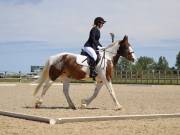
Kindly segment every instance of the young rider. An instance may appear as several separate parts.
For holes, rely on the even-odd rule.
[[[96,17],[94,20],[94,24],[91,30],[90,29],[89,38],[87,41],[84,46],[84,51],[89,54],[91,58],[89,59],[91,59],[89,63],[90,69],[90,77],[92,77],[94,79],[97,75],[97,73],[95,69],[96,64],[97,56],[98,51],[96,51],[102,47],[102,46],[99,41],[100,37],[100,30],[103,26],[103,25],[106,21],[101,17]]]

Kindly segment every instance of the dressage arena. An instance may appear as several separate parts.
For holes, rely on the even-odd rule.
[[[81,99],[86,97],[92,94],[94,88],[94,84],[71,84],[70,89],[70,94],[77,108],[77,110],[68,109],[67,104],[62,89],[62,85],[56,85],[51,86],[44,99],[42,106],[38,109],[34,109],[34,103],[35,101],[32,95],[35,85],[19,83],[20,84],[4,84],[0,83],[0,111],[14,112],[23,114],[43,117],[48,118],[60,118],[83,117],[93,117],[100,118],[97,116],[112,116],[133,115],[146,116],[150,114],[164,114],[167,116],[159,117],[143,118],[116,120],[98,121],[86,122],[89,120],[82,122],[71,122],[72,120],[66,123],[51,125],[46,123],[9,117],[0,115],[0,135],[16,134],[37,135],[41,134],[45,135],[70,134],[74,135],[79,134],[105,134],[109,135],[113,134],[143,134],[150,135],[154,134],[167,135],[171,134],[176,135],[180,134],[180,86],[176,85],[125,85],[113,84],[118,100],[124,109],[119,111],[115,111],[113,102],[105,86],[102,88],[97,98],[89,105],[87,109],[80,109],[81,105]]]

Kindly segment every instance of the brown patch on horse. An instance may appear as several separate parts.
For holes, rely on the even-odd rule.
[[[109,60],[107,61],[106,74],[106,78],[109,82],[112,78],[113,68],[113,65],[111,61]]]
[[[116,55],[112,58],[114,59],[112,60],[113,62],[114,68],[115,66],[118,62],[120,55]]]
[[[126,36],[124,36],[123,40],[119,41],[119,49],[117,51],[116,55],[114,56],[112,61],[113,61],[114,68],[115,66],[118,62],[120,56],[122,56],[129,60],[133,59],[132,58],[132,56],[131,57],[128,55],[132,55],[131,54],[125,50],[127,50],[128,47],[129,49],[130,44],[128,42],[128,37]]]
[[[53,65],[50,67],[49,74],[49,76],[52,81],[54,81],[60,76],[62,71],[58,69]]]
[[[114,67],[115,67],[118,62],[120,56],[122,56],[122,50],[123,52],[122,47],[123,49],[122,45],[123,47],[122,42],[123,44],[124,40],[120,40],[122,41],[119,41],[119,47],[115,56],[114,55],[112,60]]]
[[[76,58],[74,56],[67,54],[59,58],[59,60],[50,67],[49,74],[50,78],[54,81],[55,80],[60,76],[62,76],[60,75],[66,76],[70,78],[73,78],[78,80],[82,79],[86,77],[86,71],[85,73],[82,69],[82,66],[77,64],[76,62]]]

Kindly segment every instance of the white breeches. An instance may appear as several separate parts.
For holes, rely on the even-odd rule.
[[[84,47],[84,51],[88,53],[96,62],[97,59],[97,55],[94,49],[90,47]]]

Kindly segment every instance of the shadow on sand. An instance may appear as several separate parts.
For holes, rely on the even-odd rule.
[[[82,109],[81,107],[76,107],[76,109],[70,109],[72,108],[67,107],[57,106],[52,107],[46,106],[41,106],[37,108],[34,107],[36,106],[25,106],[22,108],[29,109],[64,109],[69,110],[67,109],[73,110],[77,110],[77,109],[80,110],[97,110],[101,108],[90,107]]]

